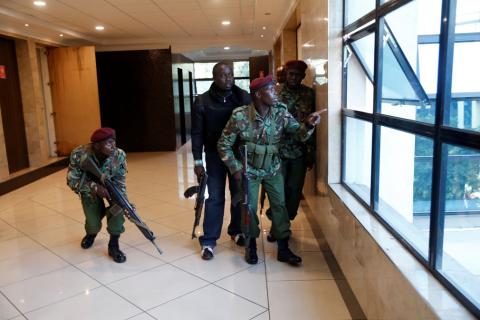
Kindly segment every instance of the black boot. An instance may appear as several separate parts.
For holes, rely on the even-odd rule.
[[[278,249],[277,260],[281,262],[285,262],[293,266],[297,266],[302,263],[302,259],[291,251],[288,246],[288,238],[280,240],[277,240],[278,245]]]
[[[254,238],[250,238],[250,242],[248,246],[245,249],[245,259],[248,264],[257,264],[258,260],[257,251],[256,239]]]
[[[120,250],[119,245],[119,235],[110,235],[110,240],[108,246],[108,255],[112,257],[114,261],[118,263],[122,263],[126,261],[126,257],[124,253]]]
[[[81,242],[81,246],[83,249],[87,249],[91,247],[93,245],[95,238],[97,234],[89,234],[85,235]]]
[[[278,240],[273,236],[273,235],[270,229],[268,236],[267,234],[267,241],[270,242],[274,242]]]

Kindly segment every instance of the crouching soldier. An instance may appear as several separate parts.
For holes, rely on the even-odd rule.
[[[304,123],[299,123],[287,110],[285,105],[278,103],[274,83],[271,76],[254,79],[250,85],[250,91],[253,103],[234,110],[230,119],[222,133],[217,145],[220,156],[237,181],[242,181],[242,162],[234,156],[239,154],[233,145],[246,146],[248,151],[246,176],[248,181],[248,200],[249,210],[251,214],[248,237],[251,241],[246,244],[245,258],[247,263],[254,264],[258,261],[256,241],[260,233],[258,216],[256,216],[259,186],[263,184],[269,199],[272,215],[272,232],[277,240],[278,248],[277,260],[298,266],[302,260],[289,249],[288,242],[290,234],[290,221],[285,204],[284,182],[280,167],[281,162],[278,153],[279,142],[285,133],[296,134],[300,140],[307,140],[314,131],[314,127],[320,122],[320,113],[324,111],[315,112],[306,117]]]
[[[86,171],[82,169],[82,163],[90,156],[96,163],[98,167],[118,188],[122,194],[126,197],[126,188],[125,181],[127,169],[126,162],[126,155],[123,150],[116,148],[116,140],[115,131],[110,128],[101,128],[94,131],[91,137],[91,143],[86,145],[82,145],[74,149],[70,156],[70,161],[67,174],[67,184],[75,193],[79,194],[85,216],[85,226],[86,234],[81,243],[81,248],[88,249],[93,245],[96,236],[101,229],[102,225],[101,221],[106,215],[107,219],[107,230],[110,235],[110,240],[108,246],[108,253],[116,263],[122,263],[126,261],[126,257],[119,247],[119,237],[124,231],[124,215],[120,212],[114,214],[107,209],[103,200],[111,198],[106,188],[100,183],[92,178]]]

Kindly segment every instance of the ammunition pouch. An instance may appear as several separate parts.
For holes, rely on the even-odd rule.
[[[278,153],[278,149],[276,145],[264,145],[256,144],[251,142],[247,142],[248,157],[248,161],[254,168],[267,170],[271,166],[273,161],[273,157]]]

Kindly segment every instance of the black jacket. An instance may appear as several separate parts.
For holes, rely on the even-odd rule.
[[[235,85],[232,88],[232,94],[224,98],[216,92],[216,88],[214,82],[208,91],[198,96],[195,101],[192,110],[192,128],[191,132],[192,142],[192,152],[195,160],[201,160],[202,156],[203,146],[206,152],[217,152],[217,142],[234,109],[241,106],[251,104],[251,98],[249,93]]]

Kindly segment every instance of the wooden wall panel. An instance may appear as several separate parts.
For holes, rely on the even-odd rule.
[[[0,65],[4,67],[6,76],[5,78],[0,79],[0,104],[3,127],[5,146],[8,164],[9,174],[29,167],[28,151],[27,146],[22,102],[19,79],[17,62],[15,50],[15,44],[13,40],[0,38]]]
[[[53,109],[55,113],[55,123],[58,152],[59,155],[68,155],[74,147],[81,144],[88,143],[91,133],[101,125],[95,55],[95,51],[93,46],[87,47],[79,47],[57,48],[48,50],[48,58],[51,82]]]

